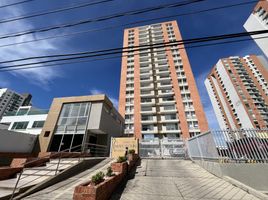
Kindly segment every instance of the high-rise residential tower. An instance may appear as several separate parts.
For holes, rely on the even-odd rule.
[[[213,106],[219,124],[222,129],[258,128],[268,128],[268,64],[265,58],[254,55],[242,57],[232,57],[220,59],[210,73],[205,81],[205,84]]]
[[[20,106],[27,106],[31,104],[31,100],[32,96],[29,94],[20,94],[13,91],[7,88],[1,88],[0,91],[0,119],[1,119],[3,115],[8,114],[6,113],[16,111],[18,110]]]
[[[162,138],[162,137],[175,138],[187,138],[208,130],[208,125],[198,92],[187,54],[183,45],[169,45],[159,48],[147,48],[141,47],[133,52],[123,53],[122,62],[120,91],[119,102],[119,112],[125,119],[125,134],[133,134],[137,138],[151,139],[155,137]],[[176,20],[167,22],[132,28],[125,29],[124,34],[124,47],[130,49],[135,46],[159,44],[175,41],[180,41],[182,38]]]
[[[262,0],[258,2],[258,3],[244,25],[244,28],[249,32],[253,31],[268,30],[268,0]],[[252,37],[254,40],[262,50],[267,57],[268,57],[268,35],[267,33],[265,34],[252,36]]]

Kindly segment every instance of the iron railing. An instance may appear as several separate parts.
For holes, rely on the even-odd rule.
[[[67,158],[71,160],[68,162],[64,162],[64,165],[68,165],[74,161],[73,158],[76,158],[78,162],[79,162],[86,157],[107,157],[108,153],[108,148],[106,147],[108,146],[89,143],[85,143],[85,144],[72,147],[59,152],[56,152],[50,155],[44,156],[28,162],[23,163],[23,168],[19,174],[10,199],[11,200],[13,200],[15,196],[17,190],[24,187],[34,181],[38,180],[41,177],[38,177],[27,182],[22,185],[18,186],[20,182],[21,181],[42,171],[49,171],[46,173],[42,173],[42,176],[45,176],[51,174],[51,171],[47,170],[53,168],[53,166],[56,167],[54,176],[55,176],[60,172],[60,168],[61,162],[63,158]],[[31,169],[28,166],[39,161],[41,161],[47,159],[58,159],[58,162],[54,163],[50,163],[50,166],[37,170],[33,173],[26,175],[22,173],[26,170],[24,169]],[[43,162],[38,163],[40,164],[34,165],[35,169],[37,167],[45,166]]]
[[[206,159],[219,160],[225,162],[229,162],[233,161],[238,162],[268,162],[268,129],[248,129],[244,130],[224,130],[212,131],[196,136],[192,138],[188,139],[187,144],[188,153],[190,158],[195,159]]]

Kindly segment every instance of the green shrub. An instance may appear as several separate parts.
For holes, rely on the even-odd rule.
[[[109,177],[113,176],[114,175],[113,171],[111,167],[108,167],[107,169],[106,176]]]
[[[135,154],[135,149],[131,149],[127,152],[130,154]]]
[[[94,183],[96,185],[104,181],[104,176],[105,176],[103,172],[98,172],[98,173],[93,176],[92,175],[91,182]]]
[[[127,161],[127,158],[124,156],[119,156],[117,160],[117,163],[122,163]]]

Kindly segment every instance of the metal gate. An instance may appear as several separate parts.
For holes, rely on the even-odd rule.
[[[152,140],[140,140],[139,145],[139,153],[140,157],[147,158],[185,158],[185,144],[183,140],[179,139],[166,139],[168,138],[160,139],[156,138]]]

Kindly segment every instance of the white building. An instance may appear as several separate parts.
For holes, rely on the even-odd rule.
[[[263,0],[265,1],[259,1],[259,2],[256,6],[244,25],[244,28],[249,32],[253,31],[268,30],[268,0]],[[267,57],[268,57],[268,34],[261,34],[263,35],[258,35],[252,36],[252,37],[257,44],[262,50]],[[261,38],[262,39],[257,39],[257,38]]]
[[[19,108],[16,112],[12,112],[8,113],[2,118],[0,123],[3,124],[7,124],[9,125],[8,130],[19,132],[32,134],[36,135],[40,134],[44,125],[45,121],[47,117],[48,110],[41,110],[34,108],[31,106],[24,106]]]
[[[26,106],[30,105],[31,97],[33,97],[29,94],[19,94],[7,88],[1,88],[0,91],[0,119],[6,114],[9,112],[13,112],[17,111],[20,106]]]
[[[268,128],[268,63],[261,57],[254,55],[242,57],[232,57],[220,59],[210,73],[205,81],[205,85],[207,89],[215,113],[221,129],[260,128]]]

